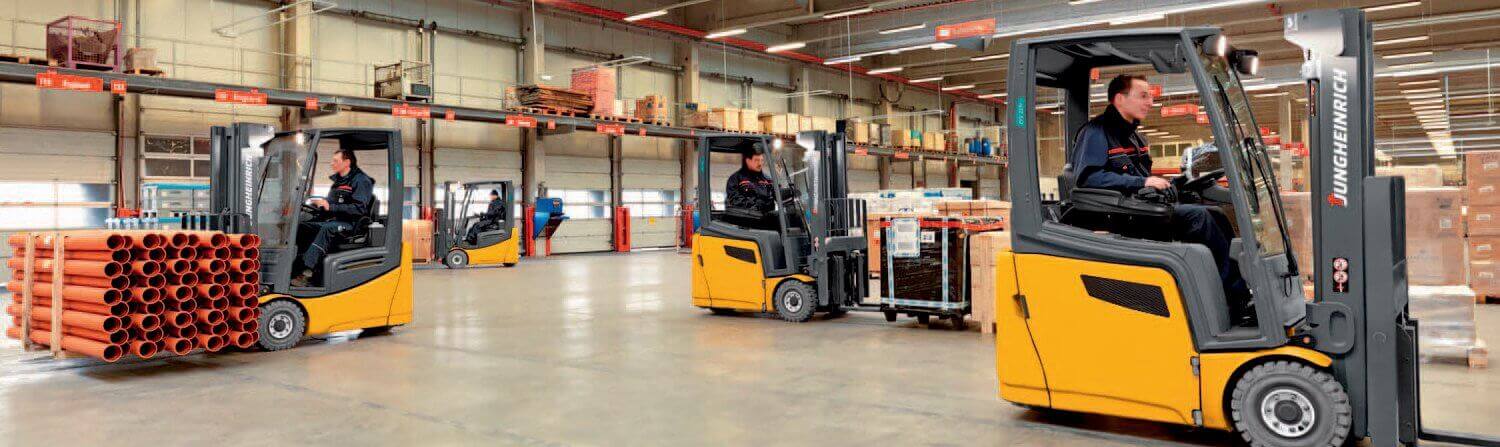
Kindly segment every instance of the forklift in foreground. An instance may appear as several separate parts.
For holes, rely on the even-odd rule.
[[[445,198],[441,216],[437,221],[434,242],[434,250],[448,268],[459,268],[471,266],[501,265],[512,268],[519,261],[520,253],[519,235],[516,227],[513,206],[514,189],[512,181],[481,181],[465,183],[449,182],[444,183]],[[499,194],[501,215],[491,219],[481,218],[489,205],[488,197],[491,191]],[[471,231],[477,232],[474,238],[468,237]]]
[[[354,222],[351,229],[336,236],[320,266],[320,281],[302,287],[291,284],[294,264],[300,262],[298,240],[301,223],[318,219],[321,210],[308,204],[320,158],[330,156],[335,148],[351,149],[365,160],[385,160],[387,185],[375,185],[389,191],[388,197],[403,198],[401,134],[393,129],[336,128],[276,132],[270,125],[239,123],[211,128],[210,212],[189,217],[186,224],[198,229],[257,234],[261,239],[259,347],[269,351],[291,348],[305,337],[358,329],[379,333],[412,321],[412,254],[401,238],[403,217],[401,200],[373,201],[368,214]]]
[[[817,311],[838,315],[850,310],[864,310],[859,306],[869,287],[864,200],[848,198],[846,149],[842,134],[813,131],[800,133],[794,143],[785,145],[780,138],[760,135],[707,135],[698,139],[698,210],[711,210],[692,240],[692,304],[721,315],[739,311],[774,312],[782,319],[794,322],[808,321]],[[737,167],[743,154],[764,154],[763,174],[773,182],[776,206],[766,214],[714,204],[713,182],[729,174],[714,172],[713,154],[731,154]]]
[[[1374,175],[1372,29],[1360,10],[1348,9],[1299,13],[1286,17],[1285,37],[1303,49],[1311,131],[1314,260],[1299,260],[1292,254],[1273,166],[1258,132],[1239,74],[1256,72],[1257,53],[1233,48],[1217,28],[1168,28],[1088,32],[1018,40],[1011,49],[1009,133],[1013,248],[996,256],[996,362],[1000,398],[1024,406],[1110,415],[1234,431],[1254,446],[1336,446],[1368,438],[1374,446],[1415,445],[1421,440],[1477,445],[1500,445],[1500,438],[1435,431],[1422,425],[1416,320],[1407,311],[1403,179]],[[1077,187],[1071,165],[1058,172],[1043,172],[1035,118],[1044,87],[1059,91],[1064,114],[1063,152],[1089,116],[1091,70],[1142,67],[1191,81],[1219,152],[1219,168],[1191,169],[1198,177],[1173,181],[1176,194],[1146,196]],[[1213,258],[1202,245],[1134,238],[1072,220],[1079,215],[1141,216],[1170,211],[1174,203],[1160,198],[1173,195],[1196,203],[1233,205],[1225,213],[1239,225],[1230,250],[1253,292],[1253,319],[1233,320]],[[1060,193],[1056,200],[1043,196],[1039,181],[1056,174]],[[1306,299],[1299,272],[1309,268],[1315,278],[1314,297]]]

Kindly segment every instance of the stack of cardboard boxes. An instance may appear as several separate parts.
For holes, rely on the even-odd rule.
[[[616,69],[611,67],[598,67],[590,69],[573,71],[571,77],[570,89],[579,92],[588,94],[593,100],[593,106],[588,113],[604,116],[613,116],[624,111],[615,109],[614,104],[617,89],[616,80]]]
[[[643,98],[634,100],[634,116],[644,122],[653,123],[669,122],[670,118],[667,108],[666,103],[662,97],[658,95],[648,95]]]
[[[1011,241],[1009,231],[981,232],[970,239],[970,290],[972,309],[971,318],[977,322],[983,334],[993,333],[995,320],[996,280],[996,258],[1000,253],[1011,250]]]
[[[1500,195],[1496,191],[1500,184],[1500,152],[1478,152],[1465,154],[1465,167],[1467,184],[1464,191],[1468,208],[1466,223],[1469,238],[1470,274],[1470,287],[1480,296],[1500,296],[1500,258],[1493,251],[1500,242]]]

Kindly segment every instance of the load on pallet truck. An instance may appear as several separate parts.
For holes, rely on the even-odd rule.
[[[1285,37],[1305,50],[1304,76],[1309,92],[1308,113],[1312,128],[1312,196],[1317,198],[1313,216],[1314,260],[1294,258],[1272,167],[1238,74],[1255,72],[1256,53],[1233,48],[1216,28],[1165,28],[1128,31],[1115,30],[1023,39],[1013,44],[1010,68],[1009,169],[1012,197],[1012,251],[998,255],[996,359],[1000,398],[1025,406],[1111,415],[1234,431],[1256,446],[1334,446],[1368,437],[1375,446],[1414,445],[1421,440],[1500,446],[1500,439],[1430,430],[1421,421],[1416,321],[1407,312],[1403,179],[1374,176],[1372,29],[1359,9],[1299,13],[1286,18]],[[1218,150],[1219,169],[1193,169],[1197,177],[1176,181],[1173,194],[1134,195],[1077,186],[1073,165],[1049,173],[1043,159],[1060,160],[1072,150],[1073,140],[1089,116],[1090,72],[1097,69],[1149,69],[1191,82]],[[1213,258],[1203,245],[1152,240],[1122,234],[1122,226],[1166,219],[1178,203],[1220,204],[1239,229],[1229,250],[1253,293],[1250,319],[1234,320]],[[1060,96],[1064,119],[1063,145],[1040,148],[1036,107]],[[1038,183],[1057,177],[1061,197],[1046,199]],[[1316,278],[1312,301],[1305,298],[1300,273],[1306,269]]]
[[[774,312],[787,321],[801,322],[809,320],[816,312],[840,313],[857,309],[868,288],[864,201],[847,198],[847,159],[842,133],[802,132],[795,143],[785,144],[778,138],[755,135],[711,135],[698,139],[698,210],[712,210],[692,240],[692,287],[693,305],[723,314],[739,311]],[[764,157],[761,171],[775,200],[767,209],[715,206],[711,179],[717,178],[711,170],[714,154],[731,154],[737,164],[757,156]]]
[[[367,215],[358,219],[348,230],[333,235],[332,242],[320,264],[315,282],[303,286],[293,285],[291,280],[299,255],[298,233],[308,231],[300,224],[316,220],[321,210],[309,204],[320,159],[331,155],[335,147],[354,151],[365,160],[385,159],[388,197],[404,197],[401,132],[391,129],[333,128],[278,132],[266,125],[240,123],[212,129],[210,193],[210,214],[189,217],[192,222],[206,222],[207,229],[236,233],[253,233],[261,236],[261,294],[260,347],[271,351],[293,347],[304,337],[349,330],[383,331],[412,321],[412,257],[402,238],[403,213],[401,200],[372,201]]]

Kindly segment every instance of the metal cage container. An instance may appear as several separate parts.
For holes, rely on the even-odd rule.
[[[409,61],[402,61],[398,63],[375,67],[375,83],[374,88],[376,97],[401,100],[418,100],[424,101],[432,99],[431,76],[431,65],[425,62]]]
[[[46,27],[48,57],[56,61],[65,68],[118,71],[121,65],[122,54],[120,50],[122,37],[121,25],[118,21],[99,20],[76,16],[68,16],[49,23]]]

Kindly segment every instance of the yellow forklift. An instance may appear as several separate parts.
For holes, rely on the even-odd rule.
[[[520,253],[519,235],[515,223],[513,204],[513,184],[509,181],[481,181],[464,183],[448,182],[444,184],[445,197],[441,217],[438,221],[434,241],[434,250],[437,255],[442,256],[443,264],[449,268],[461,268],[471,266],[501,265],[512,268],[519,261]],[[499,193],[500,216],[484,216],[490,204],[488,198],[491,192]]]
[[[996,257],[996,362],[1000,398],[1024,406],[1100,414],[1235,431],[1253,446],[1337,446],[1367,438],[1373,446],[1416,445],[1420,440],[1500,446],[1500,438],[1428,430],[1421,421],[1416,321],[1407,312],[1403,179],[1374,176],[1372,31],[1361,10],[1348,9],[1299,13],[1286,17],[1285,37],[1303,49],[1311,133],[1314,259],[1298,259],[1292,254],[1274,169],[1255,122],[1240,75],[1255,73],[1259,59],[1254,51],[1235,49],[1217,28],[1168,28],[1098,31],[1017,40],[1010,53],[1009,170],[1012,199],[1012,250]],[[1169,95],[1193,93],[1218,152],[1173,181],[1172,194],[1130,194],[1078,187],[1072,167],[1061,163],[1090,114],[1090,73],[1095,70],[1153,71],[1189,85],[1167,85]],[[1077,215],[1120,217],[1114,223],[1145,217],[1165,218],[1179,202],[1218,205],[1238,226],[1230,250],[1253,293],[1252,319],[1235,320],[1210,251],[1202,245],[1129,237],[1110,227],[1084,225]],[[1063,110],[1062,145],[1039,140],[1038,109],[1054,105]],[[1305,295],[1300,272],[1312,271],[1316,285],[1310,301]],[[1040,185],[1057,180],[1057,195]]]
[[[818,311],[837,315],[858,307],[868,288],[867,247],[864,230],[865,206],[862,200],[847,198],[847,159],[842,134],[819,131],[799,133],[795,143],[785,145],[780,138],[756,135],[707,135],[698,140],[698,210],[711,210],[692,242],[692,304],[719,314],[732,314],[739,311],[774,312],[785,321],[806,322]],[[763,154],[765,159],[762,173],[774,183],[776,207],[768,213],[732,208],[714,203],[714,154],[732,154],[733,163],[739,166],[742,154]]]
[[[231,126],[215,126],[211,132],[210,212],[187,217],[185,226],[235,233],[254,233],[261,237],[259,348],[276,351],[293,347],[305,337],[350,330],[380,333],[412,321],[412,256],[402,240],[403,157],[400,131],[392,129],[331,128],[277,132],[268,125],[237,123]],[[335,236],[312,284],[296,287],[290,280],[300,254],[297,242],[302,223],[319,219],[320,209],[309,204],[317,166],[337,148],[353,150],[361,160],[385,160],[387,185],[376,184],[377,195],[367,215],[355,221],[350,230]],[[378,198],[381,188],[396,199],[383,202]]]

